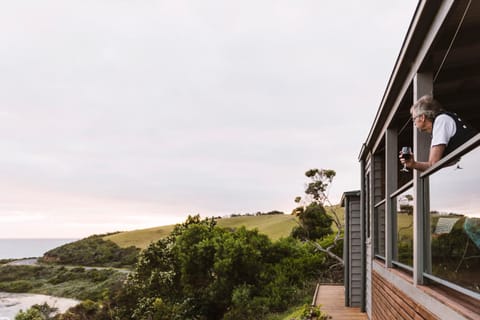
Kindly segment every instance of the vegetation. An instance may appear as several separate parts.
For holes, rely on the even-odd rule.
[[[307,243],[302,243],[292,238],[283,238],[275,242],[255,230],[248,230],[242,227],[235,230],[218,227],[213,219],[200,220],[199,216],[189,217],[184,224],[176,226],[171,235],[156,242],[141,253],[135,272],[130,276],[123,292],[107,303],[113,307],[118,318],[153,319],[247,319],[265,319],[269,312],[286,310],[292,303],[298,301],[299,295],[304,287],[318,276],[319,268],[326,259],[325,255],[315,253],[314,247]]]
[[[305,189],[306,199],[302,201],[301,197],[296,197],[294,202],[302,204],[293,210],[293,214],[299,218],[299,226],[292,231],[292,237],[307,241],[311,241],[315,246],[318,251],[325,253],[332,259],[337,262],[330,267],[344,266],[343,253],[343,242],[344,226],[340,220],[340,216],[333,208],[328,198],[328,190],[336,174],[335,170],[325,169],[310,169],[305,174],[310,180]],[[330,209],[331,215],[328,215],[325,207],[325,203],[330,204]],[[332,221],[336,227],[336,233],[333,238],[328,236],[333,234]]]
[[[45,303],[40,305],[38,304],[33,305],[33,306],[26,311],[24,313],[22,310],[16,315],[15,320],[47,320],[54,319],[55,317],[55,313],[56,313],[58,309],[52,307]]]
[[[54,266],[2,266],[0,274],[0,291],[23,293],[35,293],[66,297],[81,300],[86,299],[99,300],[103,299],[104,295],[110,291],[115,290],[120,286],[127,276],[126,274],[110,269],[92,269],[88,270],[82,267],[70,268]]]
[[[80,299],[84,301],[61,315],[51,316],[36,306],[19,315],[19,320],[32,320],[40,314],[42,319],[69,320],[93,319],[97,320],[118,319],[161,320],[191,319],[196,320],[265,320],[308,319],[312,316],[322,320],[326,318],[319,308],[308,305],[315,284],[319,278],[339,281],[342,273],[336,272],[342,252],[341,244],[343,233],[342,217],[333,206],[326,206],[326,191],[336,173],[332,170],[312,169],[305,174],[313,180],[306,188],[307,199],[290,216],[274,211],[265,214],[239,215],[228,219],[212,218],[201,220],[200,216],[188,217],[184,224],[106,235],[94,236],[57,248],[46,253],[42,261],[75,265],[99,265],[122,266],[137,264],[124,282],[125,274],[112,280],[115,274],[102,274],[113,270],[91,270],[53,266],[21,267],[15,266],[17,274],[0,279],[0,289],[34,292],[38,292]],[[140,246],[146,246],[139,254]],[[88,287],[92,291],[81,291]]]
[[[0,265],[6,264],[16,260],[17,259],[0,259]]]
[[[318,320],[325,320],[329,319],[328,315],[322,311],[321,311],[320,307],[314,306],[307,304],[305,304],[298,308],[297,308],[291,313],[286,317],[278,320],[309,320],[313,319]]]
[[[469,218],[459,215],[450,215],[450,217],[455,217],[458,219],[449,232],[437,235],[434,231],[441,215],[431,215],[431,225],[432,229],[431,244],[432,270],[432,274],[462,286],[475,292],[480,292],[480,276],[478,271],[480,268],[480,248],[467,233],[468,225],[466,223]],[[480,224],[477,221],[477,229]]]
[[[214,218],[218,226],[222,227],[235,229],[243,226],[247,229],[251,230],[256,229],[261,233],[266,235],[272,240],[276,240],[290,235],[291,231],[297,224],[297,218],[291,215],[280,214],[262,215],[251,216],[244,215],[227,218]],[[103,239],[112,241],[122,248],[133,246],[143,249],[147,248],[150,244],[168,236],[174,229],[176,225],[169,225],[151,228],[118,233],[102,237]]]
[[[136,262],[137,257],[140,249],[132,246],[126,248],[122,248],[112,241],[103,239],[104,235],[94,235],[87,238],[71,243],[66,244],[45,253],[43,257],[40,261],[42,262],[66,265],[99,266],[108,267],[126,267],[133,266]]]
[[[229,320],[270,319],[269,315],[284,312],[293,305],[304,304],[305,290],[311,287],[326,267],[327,255],[317,251],[310,242],[305,243],[289,237],[282,238],[274,242],[256,230],[249,230],[244,227],[236,228],[221,228],[214,219],[201,220],[199,216],[189,217],[185,223],[176,226],[170,235],[152,244],[140,254],[136,268],[123,286],[119,280],[106,289],[74,296],[71,292],[42,292],[44,293],[77,298],[85,301],[53,319],[67,320],[94,319],[98,320],[117,319],[161,320],[166,319],[225,319]],[[85,280],[81,275],[94,271],[81,268],[15,266],[17,273],[8,280],[31,282],[30,292],[44,290],[50,286],[54,287],[68,279],[76,292],[80,292],[79,288],[95,287],[94,283],[80,285],[77,281]],[[84,278],[103,280],[101,275],[91,274]],[[34,277],[43,279],[42,284],[31,281]],[[57,268],[56,272],[50,274],[48,268]]]
[[[218,227],[236,229],[244,226],[248,230],[252,230],[257,229],[259,233],[263,234],[269,237],[270,240],[274,241],[283,237],[287,237],[290,235],[291,231],[297,224],[297,218],[291,215],[278,214],[274,215],[261,215],[253,217],[251,216],[243,216],[226,219],[216,220]]]

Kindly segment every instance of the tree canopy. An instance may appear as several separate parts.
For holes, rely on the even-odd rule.
[[[127,293],[125,297],[124,314],[139,319],[247,319],[261,319],[267,312],[285,309],[293,299],[299,289],[307,279],[311,279],[318,274],[318,268],[324,261],[325,257],[314,253],[314,248],[310,245],[288,238],[273,242],[266,236],[244,228],[232,230],[217,227],[214,221],[209,219],[203,220],[197,216],[189,217],[185,223],[176,227],[172,235],[153,244],[141,253],[136,270],[127,284]]]
[[[300,205],[291,212],[299,218],[299,226],[293,229],[291,235],[295,238],[301,239],[305,241],[312,241],[316,248],[320,251],[325,253],[329,256],[337,261],[337,263],[343,266],[344,262],[342,256],[342,246],[340,245],[343,240],[343,233],[344,229],[335,210],[331,210],[331,215],[328,215],[325,209],[325,204],[332,206],[328,197],[328,192],[336,172],[330,169],[309,169],[304,175],[311,180],[305,185],[305,199],[297,195],[294,201]],[[335,236],[327,241],[319,242],[325,238],[333,234],[332,223],[335,223],[337,230]]]

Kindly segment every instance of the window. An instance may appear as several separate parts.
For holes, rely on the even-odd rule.
[[[430,275],[476,293],[480,293],[480,189],[478,185],[480,178],[480,172],[477,167],[480,162],[480,148],[478,147],[462,157],[461,161],[457,164],[445,167],[429,176],[429,188],[430,192],[428,221],[430,225],[426,234],[427,252],[426,257],[426,277]]]
[[[374,250],[375,256],[380,256],[378,257],[385,258],[385,204],[384,202],[375,207],[374,214]]]
[[[392,221],[394,225],[393,227],[395,238],[393,242],[394,249],[393,254],[393,260],[406,266],[413,267],[413,210],[414,206],[413,199],[413,187],[393,198],[393,208],[394,212]]]

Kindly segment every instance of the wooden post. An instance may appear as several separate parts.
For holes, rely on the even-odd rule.
[[[391,269],[394,250],[394,240],[396,239],[395,232],[395,224],[393,220],[393,204],[389,196],[397,189],[398,171],[398,133],[396,129],[392,129],[388,128],[386,132],[385,143],[386,147],[385,162],[385,172],[387,173],[385,179],[385,230],[385,265]]]
[[[413,236],[414,240],[413,257],[413,280],[415,285],[424,283],[423,274],[425,267],[425,240],[427,239],[426,220],[428,216],[426,201],[430,200],[424,196],[428,193],[428,178],[422,180],[420,177],[421,172],[414,170],[413,174],[414,196],[414,221]],[[413,138],[413,150],[416,161],[428,161],[431,139],[429,135],[421,132],[414,127]],[[424,95],[433,93],[433,77],[432,73],[417,73],[414,78],[413,83],[413,98],[415,102]]]

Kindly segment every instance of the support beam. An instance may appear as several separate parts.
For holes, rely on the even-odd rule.
[[[425,233],[429,230],[426,230],[426,218],[428,213],[426,211],[426,203],[422,200],[429,201],[429,199],[424,197],[428,192],[428,177],[423,182],[420,178],[420,171],[414,170],[413,174],[414,196],[414,224],[413,228],[414,232],[413,236],[414,240],[413,249],[413,280],[415,285],[423,284],[423,274],[425,267],[425,253],[424,251],[426,238]],[[413,140],[414,145],[413,148],[416,161],[427,161],[429,155],[431,139],[428,134],[419,132],[414,125]],[[422,96],[426,94],[432,94],[433,90],[433,73],[417,73],[414,78],[413,84],[414,92],[414,101],[416,101]]]
[[[360,163],[361,173],[360,183],[361,187],[360,198],[360,225],[361,229],[360,233],[361,237],[361,254],[360,252],[361,260],[361,289],[360,304],[361,312],[366,312],[366,297],[365,299],[366,291],[366,241],[367,237],[366,224],[366,210],[368,209],[366,206],[365,169],[365,161],[361,159]]]
[[[345,306],[350,306],[350,295],[351,297],[350,288],[350,254],[351,256],[350,249],[350,222],[349,197],[345,197],[345,204],[344,235],[344,244],[343,248],[344,252],[343,256],[344,260],[344,276],[345,298]]]
[[[397,188],[398,174],[398,132],[396,128],[389,128],[386,132],[386,143],[385,172],[387,172],[385,179],[386,179],[385,188],[385,242],[385,259],[386,267],[391,268],[394,250],[394,238],[396,240],[393,216],[394,209],[390,196]]]

